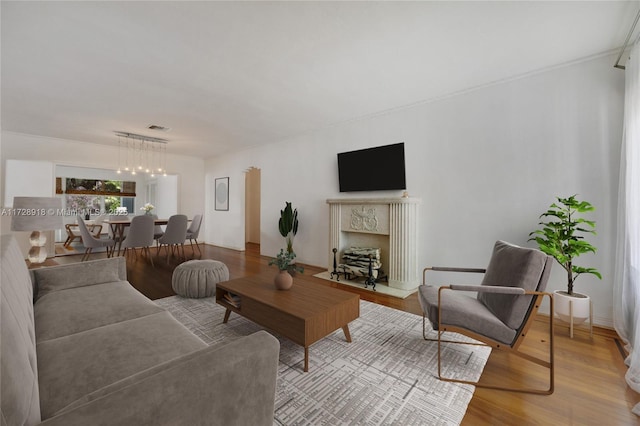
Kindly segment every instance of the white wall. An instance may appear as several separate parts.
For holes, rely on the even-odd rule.
[[[285,242],[276,229],[280,210],[288,200],[298,209],[300,226],[294,246],[300,262],[324,266],[328,251],[328,198],[360,196],[400,196],[401,192],[342,194],[338,192],[337,153],[345,151],[405,141],[408,191],[412,197],[421,197],[419,239],[419,265],[486,267],[494,241],[502,239],[521,245],[535,247],[535,243],[527,242],[529,232],[537,228],[538,216],[559,196],[577,195],[595,205],[598,235],[589,240],[599,249],[596,255],[585,255],[578,260],[580,265],[597,267],[603,273],[603,281],[591,276],[580,276],[575,289],[594,297],[595,321],[602,325],[612,325],[612,289],[615,239],[616,203],[622,121],[624,73],[613,68],[614,56],[607,56],[565,66],[461,94],[456,96],[328,128],[276,144],[209,159],[206,164],[207,187],[207,240],[215,244],[239,248],[244,246],[244,188],[242,171],[251,165],[260,168],[262,177],[261,252],[272,257]],[[212,184],[213,177],[231,176],[229,212],[213,212]],[[550,290],[566,288],[565,279],[560,266],[556,264],[549,283]]]
[[[152,212],[160,218],[167,218],[178,213],[179,208],[178,201],[179,192],[178,188],[179,186],[178,177],[173,175],[169,175],[165,176],[158,176],[154,178],[150,178],[145,185],[145,187],[150,183],[155,183],[156,187],[156,195],[154,203],[155,210]],[[146,198],[146,187],[145,189],[145,202],[150,202],[152,201]],[[203,207],[204,209],[204,193],[203,196]],[[193,217],[193,215],[189,215],[189,219]]]
[[[14,196],[51,197],[55,196],[55,185],[54,166],[50,162],[42,161],[31,161],[9,160],[4,163],[4,172],[2,175],[5,181],[9,183],[4,193],[4,207],[12,207]]]
[[[244,172],[251,164],[250,156],[228,156],[229,162],[223,162],[215,166],[208,167],[205,176],[205,195],[206,204],[203,222],[205,240],[212,244],[237,250],[245,250],[245,176]],[[229,177],[229,211],[215,211],[215,178]]]
[[[118,165],[118,157],[117,140],[114,136],[114,146],[88,143],[1,131],[0,176],[4,177],[5,160],[10,159],[35,160],[48,161],[58,165],[74,166],[101,169],[116,169]],[[189,218],[204,211],[205,201],[203,192],[204,172],[204,162],[201,158],[167,154],[167,165],[168,173],[177,175],[178,189],[178,213],[186,214]],[[138,183],[136,189],[140,196],[145,196],[146,185]],[[4,199],[5,186],[3,182],[0,186],[2,193],[0,199]]]

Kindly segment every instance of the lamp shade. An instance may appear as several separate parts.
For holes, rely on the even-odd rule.
[[[14,197],[12,213],[11,230],[16,231],[43,231],[59,229],[63,228],[63,220],[61,212],[62,206],[62,199],[53,197]]]

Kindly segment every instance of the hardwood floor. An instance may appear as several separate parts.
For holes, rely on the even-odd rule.
[[[541,396],[476,388],[462,425],[640,425],[640,419],[631,412],[632,407],[640,400],[640,396],[628,388],[624,380],[625,367],[617,335],[611,330],[596,328],[592,339],[586,331],[578,330],[570,340],[567,326],[558,324],[555,328],[555,393],[550,396]],[[488,383],[506,382],[520,386],[544,386],[548,377],[546,371],[517,357],[495,350],[491,354],[480,381]],[[171,274],[180,261],[174,258],[167,264],[164,257],[155,260],[155,268],[150,265],[146,259],[138,254],[137,260],[130,258],[127,263],[128,279],[134,287],[151,299],[166,297],[174,294],[171,288]],[[208,245],[201,245],[202,256],[186,247],[187,258],[203,258],[220,260],[228,266],[232,279],[272,270],[275,276],[276,268],[268,266],[269,258],[260,256],[258,245],[248,244],[245,253]],[[318,279],[319,283],[357,293],[363,299],[401,310],[421,315],[419,304],[415,294],[405,299],[398,299]],[[522,349],[543,357],[548,344],[548,319],[539,316],[522,347]],[[58,264],[78,262],[81,256],[65,256],[54,258]],[[314,274],[324,269],[305,265],[305,274]],[[91,259],[105,257],[104,253],[98,254]]]

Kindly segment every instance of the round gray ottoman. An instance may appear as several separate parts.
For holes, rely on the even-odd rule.
[[[224,263],[213,260],[191,260],[178,265],[175,269],[172,276],[172,288],[180,296],[191,298],[197,298],[210,297],[215,295],[216,287],[217,283],[229,280],[229,272],[227,267]]]

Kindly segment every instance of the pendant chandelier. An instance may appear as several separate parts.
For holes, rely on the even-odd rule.
[[[114,132],[118,138],[118,165],[117,174],[128,173],[135,175],[141,173],[147,173],[151,178],[161,174],[166,177],[166,148],[168,141],[164,139],[156,138],[125,132]]]

